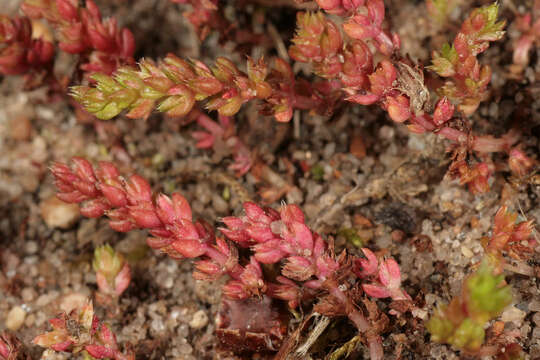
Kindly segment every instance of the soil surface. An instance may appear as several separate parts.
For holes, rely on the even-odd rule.
[[[53,161],[67,161],[73,156],[84,156],[93,162],[104,160],[116,162],[124,174],[137,173],[148,179],[155,190],[169,194],[179,190],[191,203],[195,217],[216,223],[223,216],[241,213],[241,203],[248,198],[278,208],[281,202],[300,204],[311,227],[327,238],[334,237],[336,249],[360,254],[360,248],[339,234],[341,229],[356,228],[364,246],[386,252],[399,262],[405,287],[419,309],[413,314],[390,316],[390,326],[383,336],[386,358],[394,360],[396,348],[401,347],[401,359],[457,359],[464,356],[447,346],[431,342],[423,324],[438,303],[446,302],[460,293],[462,282],[484,255],[480,240],[490,234],[493,216],[503,203],[519,211],[522,217],[540,222],[539,184],[510,184],[506,173],[497,171],[488,193],[474,196],[463,186],[446,176],[449,163],[448,143],[434,135],[412,135],[405,127],[393,123],[379,108],[346,105],[336,114],[326,117],[300,112],[291,123],[282,124],[258,114],[257,105],[246,105],[236,118],[239,135],[273,175],[265,181],[252,172],[238,178],[228,168],[232,160],[229,154],[196,148],[191,134],[198,126],[154,113],[147,121],[134,121],[121,116],[107,122],[80,123],[68,98],[50,98],[45,88],[26,92],[20,77],[3,77],[0,86],[0,331],[10,327],[36,359],[68,359],[70,354],[54,354],[31,344],[33,337],[50,329],[47,320],[92,298],[97,290],[96,277],[91,265],[94,247],[107,243],[126,255],[132,267],[133,280],[115,308],[94,304],[98,315],[111,325],[120,343],[133,343],[138,359],[233,359],[233,354],[218,351],[214,323],[221,301],[220,282],[208,283],[192,279],[190,261],[178,262],[147,248],[145,231],[118,234],[109,228],[106,220],[80,217],[77,207],[58,204],[49,167]],[[510,22],[505,40],[493,44],[479,59],[493,68],[492,93],[470,120],[476,133],[500,135],[516,123],[525,130],[520,145],[530,156],[540,157],[540,66],[538,50],[532,52],[530,65],[519,78],[510,74],[512,42],[518,35],[512,23],[516,13],[531,8],[528,1],[501,1],[501,16]],[[276,44],[271,40],[263,45],[220,43],[214,33],[201,44],[179,7],[166,0],[97,0],[104,14],[113,15],[133,31],[137,42],[136,57],[164,57],[168,52],[209,61],[222,54],[240,63],[247,56],[276,55]],[[471,8],[487,1],[466,1],[453,13],[449,28],[440,31],[431,27],[423,1],[385,0],[393,29],[401,36],[404,53],[428,66],[430,51],[450,40]],[[533,253],[529,262],[513,263],[515,271],[506,271],[506,280],[513,290],[514,301],[502,315],[506,331],[515,335],[529,359],[540,359],[540,283],[535,275],[519,274],[525,269],[538,269],[539,253]],[[286,46],[294,31],[294,8],[272,8],[239,1],[227,1],[225,13],[256,33],[266,32],[254,14],[266,17]],[[328,345],[307,354],[304,359],[322,359],[355,334],[347,322],[336,319],[324,335]],[[3,0],[1,11],[15,14],[19,0]],[[66,56],[58,60],[58,72],[73,67],[74,59]],[[377,301],[381,311],[389,312],[389,301]],[[359,349],[351,358],[361,359],[369,355]],[[307,70],[298,66],[299,74]]]

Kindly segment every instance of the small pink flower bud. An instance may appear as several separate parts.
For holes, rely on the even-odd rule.
[[[531,169],[534,165],[534,161],[528,157],[523,151],[515,148],[510,151],[509,155],[509,159],[508,161],[510,169],[515,175],[519,177],[523,177],[528,174]]]
[[[319,234],[315,233],[313,234],[314,238],[313,256],[316,257],[322,256],[325,252],[327,248],[327,244],[322,238]]]
[[[435,107],[433,117],[433,121],[437,127],[442,125],[452,118],[454,111],[454,105],[445,97],[444,97],[438,101]]]
[[[101,19],[101,14],[98,7],[93,0],[86,0],[86,8],[91,16],[96,19]]]
[[[120,175],[115,165],[109,162],[100,162],[98,167],[96,170],[96,174],[99,180],[103,183],[107,183],[111,180],[115,180],[118,179],[119,175]]]
[[[337,271],[340,265],[330,256],[327,254],[321,256],[316,259],[316,272],[318,277],[322,279],[327,278]]]
[[[300,289],[296,283],[291,280],[287,278],[279,275],[276,279],[279,284],[268,284],[268,294],[273,297],[287,301],[290,308],[296,308],[298,305],[301,298],[301,293]]]
[[[55,351],[60,352],[66,351],[74,342],[71,340],[67,340],[62,342],[61,342],[50,345],[49,347]],[[34,341],[37,345],[44,346],[41,343]],[[35,340],[38,338],[34,339]]]
[[[369,105],[373,104],[379,100],[380,96],[375,94],[369,93],[365,94],[357,94],[349,96],[345,99],[348,101],[356,103],[363,105]]]
[[[83,158],[75,157],[71,159],[73,164],[75,174],[83,180],[92,183],[96,182],[96,178],[94,173],[93,168],[90,162]]]
[[[116,231],[121,232],[127,232],[137,227],[131,219],[129,214],[126,208],[121,208],[108,211],[107,214],[110,219],[109,226]]]
[[[57,198],[67,203],[79,203],[87,199],[87,197],[79,192],[80,191],[72,191],[70,192],[65,192],[59,193],[57,194]],[[61,190],[59,191],[64,191],[60,185],[58,183],[57,187]]]
[[[267,241],[275,237],[274,233],[271,230],[269,225],[255,223],[257,224],[248,225],[245,230],[248,235],[249,235],[251,239],[255,240],[255,242],[260,243]]]
[[[263,209],[254,203],[250,202],[247,202],[243,204],[243,206],[244,210],[248,219],[254,222],[264,223],[265,224],[269,224],[272,220],[268,217]]]
[[[294,204],[290,204],[292,205],[287,205],[283,206],[280,212],[281,219],[286,223],[296,222],[301,223],[305,223],[305,220],[304,215],[300,207]]]
[[[204,280],[213,279],[222,273],[222,269],[220,265],[211,260],[201,260],[194,263],[195,270],[193,274],[194,278],[197,279]]]
[[[128,287],[131,280],[131,271],[129,266],[127,262],[126,262],[118,275],[116,276],[114,286],[116,296],[120,296],[127,288]]]
[[[219,229],[227,238],[236,243],[240,246],[243,247],[248,247],[253,244],[249,235],[243,230],[232,230],[225,228],[219,228]]]
[[[115,50],[115,44],[113,40],[109,37],[108,37],[106,33],[102,32],[103,31],[100,27],[97,26],[93,27],[88,27],[87,30],[88,36],[91,43],[94,48],[100,51],[107,52],[111,52]]]
[[[253,255],[250,259],[250,263],[246,265],[242,273],[240,274],[239,279],[245,287],[246,290],[255,295],[259,295],[260,291],[265,292],[266,288],[263,278],[262,270],[260,265]]]
[[[280,247],[280,242],[279,238],[274,240],[270,240],[253,246],[252,248],[255,254],[255,259],[260,262],[264,264],[271,264],[279,262],[286,254]]]
[[[520,37],[514,46],[513,57],[513,63],[522,66],[526,66],[529,62],[529,52],[535,40],[534,36],[526,34]]]
[[[231,280],[226,284],[222,287],[222,291],[225,296],[231,299],[236,300],[241,300],[245,299],[249,297],[249,293],[246,291],[242,282],[235,280]]]
[[[514,229],[511,237],[510,242],[518,242],[529,239],[530,238],[534,228],[534,221],[530,220],[531,221],[524,221],[516,225]]]
[[[341,0],[316,0],[319,7],[327,11],[331,11],[337,8],[339,9],[341,6]]]
[[[121,254],[117,253],[113,248],[107,245],[96,248],[94,254],[93,267],[96,274],[98,286],[99,290],[105,294],[119,296],[126,289],[130,282],[131,278],[131,274],[129,266]]]
[[[399,266],[395,260],[390,258],[380,264],[379,269],[379,278],[382,284],[387,287],[391,289],[395,289],[400,287],[401,279],[400,271]]]
[[[314,275],[315,271],[312,264],[310,260],[300,256],[292,256],[287,258],[287,260],[282,270],[282,274],[287,277],[294,280],[301,281],[305,281]]]
[[[86,202],[80,207],[80,211],[82,215],[87,217],[94,218],[100,217],[111,207],[104,198],[96,198],[98,199],[93,199]]]
[[[95,197],[99,195],[99,191],[95,187],[94,183],[78,180],[74,180],[71,184],[71,186],[72,186],[81,193],[89,197]]]
[[[362,251],[366,257],[366,259],[360,258],[356,259],[356,267],[355,271],[358,276],[362,278],[365,278],[376,274],[378,269],[378,262],[377,258],[373,252],[367,248],[362,248]]]
[[[478,163],[473,169],[474,178],[468,183],[469,189],[473,194],[480,193],[486,193],[489,189],[489,185],[488,180],[491,173],[490,169],[486,163]]]
[[[117,349],[117,344],[116,337],[114,334],[106,324],[102,324],[99,330],[98,336],[103,344],[113,349]]]
[[[313,247],[313,237],[311,232],[309,228],[305,224],[297,222],[294,222],[289,225],[293,235],[294,239],[294,244],[298,247],[298,251],[300,254],[304,254],[308,256],[312,255]]]
[[[129,203],[132,204],[137,204],[141,202],[151,202],[152,198],[152,194],[150,185],[145,179],[138,175],[132,175],[127,183],[125,187]]]
[[[169,229],[173,233],[176,238],[181,239],[191,239],[199,241],[200,240],[200,236],[196,226],[190,221],[183,219],[178,219]]]
[[[394,81],[397,79],[397,70],[391,62],[387,60],[383,60],[379,65],[374,73],[369,76],[371,87],[371,92],[377,95],[381,96],[393,88]]]
[[[62,17],[64,20],[69,21],[74,21],[78,20],[78,11],[77,7],[72,0],[56,0],[56,5],[58,12]]]
[[[165,224],[172,224],[175,219],[175,215],[173,207],[172,200],[167,196],[163,194],[159,194],[156,199],[156,213],[160,220]]]
[[[8,359],[11,353],[11,350],[7,343],[1,338],[0,339],[0,358],[4,359]]]
[[[172,243],[172,247],[179,253],[183,256],[187,258],[195,258],[200,256],[204,254],[207,249],[205,245],[198,240],[183,239],[179,239]]]
[[[84,348],[93,358],[100,359],[111,358],[115,358],[115,350],[106,347],[101,345],[91,344],[92,345],[88,345]]]
[[[205,149],[210,148],[214,145],[216,137],[211,134],[203,131],[195,131],[191,133],[192,137],[197,140],[196,148]]]
[[[366,294],[373,297],[378,298],[385,298],[390,297],[390,291],[384,287],[378,285],[368,284],[362,284],[362,287]]]
[[[162,226],[161,221],[157,215],[153,205],[149,202],[147,203],[141,203],[135,206],[129,207],[129,213],[131,217],[139,227],[144,229],[149,228],[158,228]]]
[[[411,117],[409,99],[402,95],[398,95],[394,97],[387,97],[386,102],[387,110],[390,117],[393,121],[400,123],[404,122]]]
[[[192,213],[190,205],[184,197],[178,193],[174,193],[172,196],[172,200],[175,213],[176,217],[179,219],[183,219],[191,221],[192,219]]]
[[[107,199],[113,207],[123,207],[127,205],[127,197],[123,189],[111,185],[103,184],[99,184],[99,188],[103,194]]]

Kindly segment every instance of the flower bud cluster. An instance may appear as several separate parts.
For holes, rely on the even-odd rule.
[[[473,353],[477,352],[485,341],[485,326],[488,321],[500,315],[506,306],[512,302],[512,296],[510,287],[504,284],[504,276],[493,274],[493,269],[487,262],[483,262],[479,269],[465,280],[461,295],[455,298],[447,305],[439,306],[432,318],[427,322],[426,326],[431,335],[433,341],[447,343],[458,349]]]
[[[390,34],[383,29],[383,23],[385,16],[385,9],[383,0],[365,0],[364,9],[358,11],[343,24],[343,29],[346,34],[353,39],[364,41],[371,41],[378,51],[385,56],[389,56],[400,48],[400,40],[397,34]]]
[[[62,313],[58,317],[49,320],[54,330],[38,336],[32,341],[37,345],[60,352],[69,352],[73,354],[78,354],[84,350],[94,358],[98,359],[131,360],[135,359],[134,353],[128,349],[124,354],[120,351],[114,334],[106,324],[100,322],[94,313],[93,304],[90,301],[81,308],[73,310],[70,314]]]
[[[411,67],[405,59],[395,60],[391,56],[400,46],[399,37],[383,29],[385,10],[382,0],[351,1],[327,0],[318,2],[322,9],[347,17],[342,27],[343,32],[349,36],[348,42],[343,38],[341,29],[321,12],[311,13],[299,13],[297,17],[297,31],[289,51],[291,57],[297,61],[311,63],[316,74],[324,78],[340,82],[339,88],[345,92],[348,101],[364,105],[379,104],[395,122],[407,123],[409,130],[415,133],[433,132],[459,145],[484,153],[491,152],[507,151],[517,139],[515,135],[510,133],[498,139],[488,136],[471,136],[462,130],[451,126],[456,108],[467,115],[472,113],[486,96],[491,74],[489,67],[479,65],[477,55],[486,50],[490,42],[500,39],[503,35],[504,22],[497,22],[498,7],[497,3],[474,10],[465,21],[452,46],[446,44],[440,53],[434,52],[432,70],[449,79],[438,91],[440,97],[431,113],[430,92],[425,83],[423,70]],[[475,191],[487,190],[487,174],[484,164],[472,170],[458,163],[464,183],[472,183]],[[432,1],[430,7],[455,6],[455,2]],[[378,63],[374,64],[374,58],[380,58]]]
[[[32,25],[29,19],[25,17],[18,17],[11,19],[5,15],[0,15],[0,74],[9,75],[13,75],[24,74],[31,70],[38,71],[51,66],[55,51],[52,43],[43,39],[32,39]]]
[[[508,163],[510,169],[514,176],[517,176],[518,178],[522,178],[528,175],[533,169],[537,162],[526,155],[520,148],[515,148],[511,150],[510,149]]]
[[[532,253],[536,242],[531,236],[534,228],[534,224],[533,220],[517,222],[518,214],[510,211],[506,206],[502,206],[497,212],[494,218],[493,228],[491,237],[483,239],[483,244],[488,258],[497,271],[501,272],[505,261],[502,254],[506,253],[516,259],[525,258]]]
[[[263,279],[260,265],[254,258],[245,266],[240,266],[236,249],[232,247],[223,239],[215,236],[212,228],[204,222],[193,222],[191,209],[185,198],[177,192],[170,197],[160,194],[154,197],[148,182],[138,175],[131,176],[127,181],[120,177],[117,170],[112,164],[103,162],[94,170],[91,164],[83,158],[73,158],[73,170],[63,164],[54,164],[52,170],[59,190],[58,197],[65,202],[81,203],[81,214],[90,217],[98,217],[106,215],[110,218],[110,225],[115,231],[126,232],[133,229],[148,229],[151,235],[147,241],[148,245],[163,252],[176,259],[189,258],[202,258],[195,265],[195,278],[215,278],[227,273],[232,279],[223,288],[224,293],[232,298],[241,299],[266,291],[266,285]]]
[[[117,297],[121,295],[129,285],[131,278],[131,272],[130,267],[122,255],[117,252],[109,245],[104,245],[95,249],[94,254],[93,267],[96,274],[98,289],[103,295]]]
[[[504,34],[505,21],[497,22],[498,4],[494,3],[490,5],[474,9],[464,22],[452,45],[445,44],[440,52],[434,51],[432,58],[432,64],[429,68],[441,76],[449,79],[437,90],[439,95],[448,97],[453,102],[458,104],[458,109],[468,116],[475,112],[481,101],[487,97],[487,86],[491,79],[491,68],[487,65],[481,66],[478,61],[477,56],[489,47],[489,42],[501,39]]]
[[[454,141],[459,141],[465,134],[444,126],[454,115],[454,106],[445,96],[437,102],[433,115],[425,114],[422,110],[428,99],[429,93],[424,84],[422,72],[418,72],[403,62],[394,63],[386,57],[399,48],[399,38],[394,34],[392,40],[381,27],[384,16],[384,4],[380,1],[367,1],[365,12],[354,16],[343,25],[343,29],[353,40],[345,44],[338,26],[321,12],[309,13],[298,13],[297,18],[297,31],[288,52],[295,61],[312,63],[316,74],[327,79],[339,79],[348,101],[364,105],[379,103],[394,121],[402,123],[409,120],[409,129],[415,133],[436,132]],[[365,41],[375,44],[379,53],[385,56],[375,68],[373,60],[374,55]]]
[[[325,15],[321,12],[299,12],[297,15],[297,31],[295,36],[291,41],[295,44],[289,48],[289,52],[290,56],[297,61],[313,63],[315,72],[319,76],[332,79],[337,77],[342,70],[342,65],[340,57],[342,52],[343,42],[340,31],[335,23],[327,19]]]
[[[363,249],[369,261],[349,257],[344,253],[337,259],[332,250],[319,234],[312,232],[306,224],[304,215],[297,205],[284,205],[280,211],[261,207],[251,202],[244,203],[244,215],[237,217],[226,217],[221,220],[224,225],[218,229],[229,241],[215,235],[211,226],[202,221],[193,221],[191,209],[187,201],[182,195],[175,193],[171,197],[161,194],[154,196],[148,183],[138,175],[133,175],[125,181],[111,163],[102,162],[95,170],[86,159],[73,158],[73,169],[59,163],[53,165],[51,170],[55,178],[59,198],[66,202],[81,203],[81,214],[91,217],[109,216],[112,229],[123,232],[135,229],[148,229],[151,236],[147,241],[148,245],[163,252],[176,259],[196,258],[194,274],[195,279],[212,280],[226,274],[231,278],[223,287],[224,296],[236,300],[243,300],[255,296],[266,295],[286,301],[294,308],[304,299],[325,290],[353,322],[362,333],[369,330],[368,322],[353,304],[340,282],[355,275],[373,281],[363,290],[374,297],[391,297],[395,300],[410,300],[409,296],[402,290],[399,267],[394,260],[388,259],[379,263],[369,250]],[[275,279],[269,280],[264,277],[261,264],[282,264],[281,272]],[[367,337],[374,359],[381,359],[382,353],[379,335],[371,334]],[[96,268],[118,269],[120,265],[114,265],[114,256],[106,248],[101,255],[104,265],[98,264]],[[250,249],[249,257],[240,257],[237,247]]]
[[[295,282],[302,282],[307,289],[320,289],[324,280],[330,277],[341,265],[330,255],[327,244],[319,234],[311,232],[305,223],[304,215],[297,205],[286,205],[278,212],[270,208],[262,208],[252,202],[245,202],[244,207],[245,215],[241,217],[226,217],[221,220],[227,226],[219,229],[222,233],[241,247],[249,247],[254,254],[253,258],[257,261],[264,264],[272,264],[283,262],[281,276],[277,278],[279,284],[271,284],[269,292],[271,296],[288,301],[290,305],[295,306],[299,303],[302,293],[302,288]]]
[[[31,359],[25,351],[20,340],[14,335],[6,331],[0,333],[0,360],[18,360],[16,359],[24,360]]]
[[[56,32],[60,49],[71,54],[79,54],[84,56],[84,61],[80,68],[88,74],[98,72],[110,74],[120,65],[134,63],[133,56],[135,45],[133,34],[126,28],[119,29],[115,18],[102,19],[100,12],[93,0],[87,0],[83,8],[78,0],[25,0],[21,7],[22,11],[31,19],[46,19]]]
[[[377,258],[373,252],[366,248],[361,248],[367,259],[359,258],[354,260],[355,272],[359,278],[366,279],[372,279],[373,283],[362,284],[363,291],[370,296],[377,298],[385,298],[389,297],[395,300],[411,300],[411,298],[401,287],[401,275],[399,266],[395,260],[391,258],[379,262]]]
[[[467,185],[469,190],[473,194],[479,194],[488,192],[490,188],[489,183],[489,179],[492,173],[492,171],[487,163],[483,162],[478,163],[472,166],[468,164],[466,160],[459,160],[452,163],[449,169],[450,176],[454,178],[459,178],[460,185]]]

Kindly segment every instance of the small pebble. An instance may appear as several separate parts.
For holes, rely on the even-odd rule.
[[[201,310],[199,310],[194,314],[192,319],[189,323],[189,326],[195,330],[204,328],[207,324],[209,319],[205,311]]]
[[[540,312],[539,314],[538,312],[533,315],[532,319],[536,326],[540,327]]]
[[[162,320],[161,318],[156,318],[151,321],[151,329],[154,334],[156,334],[164,332],[166,330],[165,325]]]
[[[38,250],[38,246],[37,242],[33,241],[27,241],[25,244],[25,252],[30,255],[35,254]]]
[[[212,205],[216,212],[221,213],[227,213],[228,209],[228,203],[218,194],[214,194],[212,197]]]
[[[528,305],[528,310],[532,312],[540,312],[540,300],[534,299]]]
[[[30,119],[24,115],[13,117],[9,120],[9,130],[10,130],[9,134],[12,139],[21,141],[25,141],[30,139],[32,131],[32,125]]]
[[[464,256],[468,258],[472,258],[474,255],[474,253],[467,247],[463,245],[461,247],[461,252]]]
[[[79,208],[78,204],[68,204],[56,198],[56,196],[53,196],[41,202],[40,207],[41,214],[43,219],[49,228],[59,228],[66,229],[72,226],[80,217]]]
[[[21,296],[24,302],[29,302],[33,301],[36,296],[36,293],[34,289],[30,287],[25,287],[21,292]]]
[[[33,327],[35,322],[36,318],[34,314],[31,314],[27,316],[25,320],[25,326],[29,328]]]
[[[518,326],[519,325],[520,325],[527,314],[523,311],[514,306],[507,308],[501,315],[501,320],[505,322],[516,322]]]
[[[9,330],[16,331],[24,324],[24,319],[25,321],[26,313],[25,311],[22,307],[18,306],[14,306],[7,315],[5,322],[5,325]]]
[[[50,292],[42,295],[37,298],[35,305],[38,307],[42,307],[48,304],[53,300],[59,296],[57,295],[59,295],[57,291],[52,291]]]

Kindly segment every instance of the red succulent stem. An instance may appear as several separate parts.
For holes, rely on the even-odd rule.
[[[103,19],[99,10],[93,0],[86,0],[84,8],[80,5],[78,0],[26,0],[21,6],[22,11],[31,19],[46,19],[56,32],[60,49],[68,53],[82,55],[86,63],[81,64],[81,68],[87,76],[96,72],[111,74],[119,65],[134,64],[133,54],[135,50],[135,41],[132,32],[125,28],[119,28],[115,18]]]
[[[344,306],[347,317],[353,322],[358,330],[366,335],[368,343],[371,360],[378,360],[383,359],[383,350],[381,337],[377,333],[370,331],[371,327],[369,323],[362,313],[357,308],[357,307],[345,293],[341,290],[336,281],[325,281],[325,288],[327,288],[330,294]]]
[[[343,306],[345,313],[360,331],[367,334],[372,359],[382,359],[382,347],[380,337],[370,329],[369,323],[347,294],[341,289],[335,276],[342,266],[320,235],[311,231],[305,223],[304,215],[297,205],[285,205],[280,212],[248,202],[244,204],[245,216],[222,218],[227,228],[220,228],[221,232],[230,240],[240,247],[251,248],[252,254],[247,264],[240,265],[236,248],[214,234],[213,230],[205,222],[193,222],[191,209],[185,198],[176,193],[170,197],[160,194],[153,197],[150,185],[141,176],[133,175],[125,181],[111,162],[102,162],[94,169],[86,159],[73,158],[73,169],[58,162],[51,167],[59,191],[57,196],[66,202],[81,203],[81,214],[90,217],[109,216],[110,226],[117,231],[125,232],[135,228],[148,229],[152,236],[148,238],[149,247],[163,251],[175,259],[188,258],[200,258],[195,264],[194,276],[199,279],[211,279],[227,273],[233,279],[223,286],[224,295],[235,300],[265,294],[287,301],[295,307],[303,297],[301,288],[325,290]],[[283,262],[282,275],[277,278],[278,283],[267,282],[263,277],[261,263],[273,264]],[[384,285],[394,290],[399,288],[399,269],[395,263],[391,277]]]
[[[0,14],[0,74],[11,75],[23,74],[30,71],[51,70],[55,51],[54,46],[51,42],[44,39],[32,39],[32,25],[29,19],[25,17],[10,18]]]

